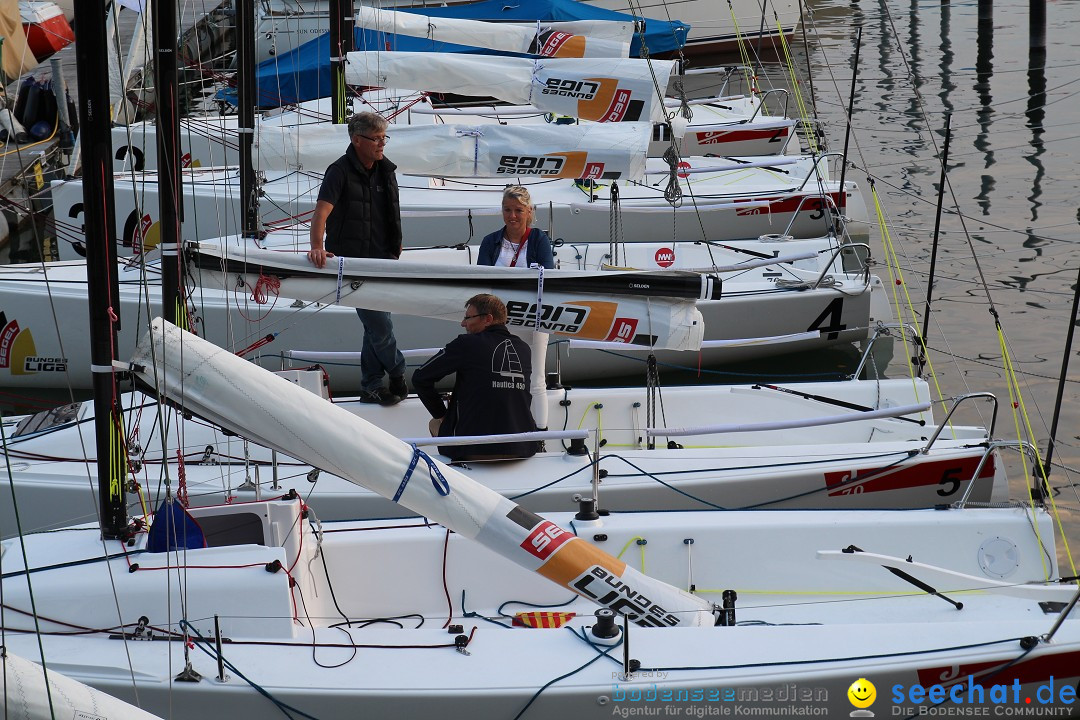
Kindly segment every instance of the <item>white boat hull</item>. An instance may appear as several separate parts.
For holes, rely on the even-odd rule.
[[[781,281],[812,283],[830,265],[829,240],[791,241],[779,237],[734,243],[737,250],[687,243],[625,245],[612,258],[610,246],[593,244],[570,245],[554,248],[559,264],[566,269],[593,270],[612,262],[645,269],[710,268],[777,255],[783,257],[809,252],[820,252],[822,260],[803,260],[729,274],[722,300],[700,302],[707,340],[730,340],[820,331],[785,343],[708,348],[699,353],[659,352],[659,361],[683,366],[704,367],[864,340],[871,325],[888,317],[879,280],[843,274],[838,266],[831,272],[839,287],[779,290]],[[0,305],[3,309],[4,352],[0,352],[0,388],[91,388],[86,311],[85,263],[79,262],[0,267]],[[248,355],[270,369],[280,369],[285,351],[359,352],[363,329],[353,309],[281,299],[258,306],[245,290],[216,291],[200,287],[191,298],[200,320],[199,333],[221,346],[239,351],[273,332],[275,341]],[[550,350],[549,367],[555,368],[557,356],[567,382],[641,373],[645,356],[556,347]],[[460,333],[458,323],[401,315],[394,319],[399,346],[404,349],[438,348]],[[121,288],[119,352],[126,357],[133,350],[141,318],[146,318],[138,269],[120,269]],[[452,266],[472,264],[475,248],[407,251],[404,256]],[[333,391],[360,388],[358,360],[326,364]],[[306,232],[270,236],[277,247],[306,246]],[[160,313],[159,288],[156,272],[150,283],[152,312]],[[426,358],[409,359],[415,367]]]
[[[963,497],[984,453],[985,432],[977,428],[952,425],[927,453],[921,453],[934,429],[932,412],[913,414],[905,420],[880,419],[797,428],[736,431],[690,437],[656,436],[654,449],[648,449],[647,392],[638,388],[584,388],[547,391],[547,412],[551,429],[596,428],[581,455],[564,451],[560,441],[548,441],[547,451],[526,460],[467,464],[463,471],[475,480],[535,511],[572,508],[574,494],[591,497],[595,446],[600,441],[600,506],[615,510],[731,508],[917,508],[953,502]],[[250,501],[297,493],[327,520],[401,516],[400,506],[328,472],[313,473],[310,466],[251,444],[197,420],[183,420],[172,412],[160,423],[156,404],[136,394],[126,400],[125,431],[138,440],[130,451],[142,496],[129,495],[133,515],[158,506],[166,486],[177,493],[181,454],[187,494],[194,505]],[[85,464],[82,433],[93,427],[90,403],[83,403],[55,427],[39,426],[42,418],[27,421],[20,430],[15,417],[4,427],[23,531],[58,528],[96,518],[96,466]],[[742,425],[830,417],[852,412],[836,405],[760,386],[667,387],[660,393],[667,428],[722,424]],[[801,383],[783,386],[807,395],[868,407],[905,407],[926,401],[930,390],[924,381],[888,380],[879,382]],[[425,437],[429,414],[417,398],[410,398],[389,409],[344,399],[335,403],[399,438]],[[972,487],[969,500],[982,502],[1007,498],[1006,468],[992,455]],[[0,527],[16,529],[8,483],[0,486]],[[166,449],[162,447],[160,427],[169,427]],[[683,448],[668,449],[668,440],[677,441]]]
[[[859,187],[848,180],[842,198],[835,181],[824,182],[825,201],[813,175],[813,164],[806,159],[771,170],[756,168],[735,171],[693,173],[679,180],[683,202],[674,208],[664,198],[667,174],[650,174],[659,167],[650,159],[648,183],[619,185],[618,236],[628,242],[719,241],[752,238],[769,234],[787,234],[797,238],[820,237],[836,229],[825,204],[836,204],[847,217],[846,231],[854,238],[865,238],[868,218]],[[545,180],[530,176],[510,176],[486,181],[399,176],[404,239],[408,247],[462,244],[500,227],[502,190],[508,182],[528,185],[536,208],[537,226],[546,228],[552,238],[573,242],[602,242],[611,236],[612,217],[609,185],[599,185],[591,196],[569,180]],[[194,241],[240,233],[239,179],[236,168],[188,169],[184,173],[183,191],[185,220],[180,229],[183,240]],[[117,230],[123,255],[140,246],[154,247],[159,241],[156,173],[126,173],[115,177]],[[268,176],[261,188],[260,219],[269,230],[308,221],[314,207],[325,167]],[[82,180],[55,182],[51,189],[58,228],[82,223]],[[83,234],[69,231],[58,236],[59,259],[77,259]],[[693,167],[730,167],[732,162],[724,158],[698,158],[689,164]]]
[[[585,523],[554,515],[592,543],[622,555],[626,563],[719,603],[722,591],[736,588],[735,627],[629,628],[629,656],[641,664],[636,675],[623,676],[622,651],[588,643],[595,605],[569,593],[444,529],[413,520],[325,525],[320,543],[310,527],[297,525],[298,502],[282,508],[251,505],[242,514],[257,519],[248,536],[265,544],[233,544],[174,555],[145,553],[141,536],[131,548],[109,541],[116,602],[95,530],[74,530],[28,538],[32,565],[55,564],[58,569],[33,575],[46,655],[69,675],[126,700],[137,698],[146,710],[210,719],[244,717],[272,701],[325,720],[355,718],[359,706],[367,717],[464,716],[480,719],[513,717],[529,704],[525,717],[611,717],[624,707],[720,714],[730,707],[804,707],[829,717],[852,711],[847,691],[856,678],[868,678],[878,689],[872,709],[880,718],[909,703],[892,703],[893,687],[950,686],[973,675],[987,687],[982,706],[993,712],[989,688],[1008,687],[1010,709],[1025,710],[1024,700],[1053,682],[1050,707],[1068,713],[1067,689],[1080,679],[1080,620],[1066,620],[1052,643],[1039,643],[1027,654],[1018,639],[1044,635],[1059,615],[1040,611],[1038,601],[1067,602],[1075,587],[1022,586],[1043,581],[1041,557],[1053,540],[1044,533],[1041,547],[1030,527],[1049,528],[1051,519],[1018,509],[855,513],[686,513],[618,514]],[[962,611],[898,578],[876,563],[837,552],[853,545],[902,565],[909,555],[948,571],[909,567],[910,574],[963,602]],[[180,631],[185,616],[195,645],[186,654],[184,643],[110,640],[117,630],[75,635],[74,628],[125,628],[130,634],[144,614],[156,639]],[[27,605],[17,544],[5,546],[4,602],[12,609]],[[562,630],[509,627],[515,612],[538,609],[577,613]],[[9,611],[4,617],[7,647],[24,654],[38,645],[29,620]],[[224,530],[233,507],[196,513],[204,526]],[[220,618],[225,677],[219,680],[214,641],[214,618]],[[202,679],[195,683],[174,682],[187,657]],[[290,572],[266,572],[275,560]],[[454,651],[458,635],[469,654]],[[1051,549],[1047,574],[1056,577]],[[74,586],[83,602],[69,602]],[[172,612],[164,603],[173,587]],[[793,688],[811,696],[788,697]]]

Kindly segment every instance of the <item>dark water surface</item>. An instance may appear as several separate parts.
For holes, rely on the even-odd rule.
[[[1080,28],[1080,3],[1068,0],[1046,2],[1044,28],[1027,3],[911,1],[851,2],[812,0],[806,26],[817,110],[831,140],[830,150],[842,151],[847,102],[851,91],[858,26],[863,32],[854,96],[849,176],[866,190],[871,176],[882,204],[888,235],[905,270],[903,277],[922,324],[930,269],[944,127],[951,122],[948,171],[928,335],[934,372],[945,397],[987,389],[999,397],[998,437],[1025,436],[1014,420],[995,320],[999,322],[1037,445],[1045,456],[1063,361],[1080,267]],[[1061,490],[1056,500],[1067,509],[1074,556],[1080,548],[1080,515],[1076,472],[1080,464],[1080,340],[1072,348],[1053,458],[1051,484]],[[884,259],[881,228],[871,230],[871,245],[879,261]]]

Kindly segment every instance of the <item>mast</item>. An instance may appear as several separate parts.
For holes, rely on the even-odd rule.
[[[255,94],[255,79],[254,0],[239,0],[236,7],[238,119],[241,208],[241,233],[244,238],[256,238],[259,233],[259,223],[256,180],[252,155],[256,99]]]
[[[178,88],[177,63],[177,25],[175,0],[163,0],[153,4],[154,72],[155,88],[157,99],[155,111],[158,174],[160,233],[160,245],[162,253],[162,316],[180,327],[186,327],[186,305],[182,293],[183,284],[182,279],[183,265],[180,252],[182,214]]]
[[[79,2],[74,9],[80,38],[76,44],[77,76],[79,85],[80,141],[83,162],[84,224],[86,236],[90,346],[93,381],[101,530],[106,539],[123,537],[127,524],[124,487],[127,473],[127,456],[113,365],[119,321],[116,312],[120,306],[111,299],[118,297],[115,217],[109,100],[107,83],[101,82],[100,71],[107,52],[105,3]]]
[[[351,0],[330,0],[329,6],[332,115],[332,122],[338,124],[346,123],[345,66],[346,54],[353,49],[354,39],[353,32],[354,20]]]

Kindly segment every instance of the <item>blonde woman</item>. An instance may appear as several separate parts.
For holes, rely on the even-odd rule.
[[[503,228],[484,237],[479,248],[477,265],[485,265],[527,268],[535,264],[550,269],[555,268],[550,239],[544,231],[531,227],[534,219],[531,197],[527,189],[521,186],[509,186],[504,190],[502,204]]]

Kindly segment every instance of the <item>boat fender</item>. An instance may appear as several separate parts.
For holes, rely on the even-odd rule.
[[[611,646],[618,644],[621,638],[621,629],[615,624],[615,612],[607,608],[601,608],[595,612],[596,624],[592,626],[591,633],[593,637],[593,641],[599,644]]]

